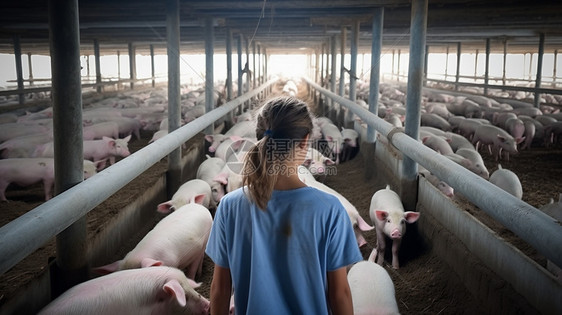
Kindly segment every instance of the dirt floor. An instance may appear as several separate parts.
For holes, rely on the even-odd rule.
[[[406,259],[402,261],[400,270],[393,270],[386,260],[384,268],[389,272],[395,284],[397,301],[401,314],[489,314],[464,287],[455,273],[443,262],[424,247],[420,247],[416,252],[408,254]],[[511,158],[511,162],[501,161],[502,166],[515,172],[521,180],[524,192],[523,200],[533,206],[538,207],[549,202],[550,198],[557,198],[562,188],[562,148],[534,148]],[[384,187],[384,183],[379,183],[375,180],[366,181],[362,170],[365,162],[359,153],[355,158],[337,166],[337,175],[324,178],[324,183],[333,188],[353,203],[363,217],[369,222],[368,210],[371,197],[375,191]],[[153,183],[166,170],[167,162],[162,160],[88,214],[88,232],[90,238],[103,229],[105,224],[115,216],[123,206]],[[47,244],[6,273],[0,276],[0,306],[12,297],[18,288],[28,283],[46,269],[48,257],[55,256],[54,240]],[[26,189],[10,186],[6,194],[10,201],[0,203],[0,226],[5,224],[42,203],[44,198],[41,184]],[[536,251],[521,241],[510,232],[489,218],[474,206],[455,196],[457,202],[464,205],[466,210],[479,217],[486,223],[542,265],[546,262]],[[198,291],[208,297],[213,268],[213,263],[206,256],[202,273],[196,280],[203,283]],[[129,145],[132,153],[147,145],[152,134],[144,132],[141,138],[132,140]],[[368,244],[362,248],[363,256],[367,258],[376,242],[375,230],[364,233]],[[497,167],[497,163],[485,154],[482,154],[491,174]],[[307,95],[298,95],[304,99]],[[203,141],[200,136],[197,141]]]

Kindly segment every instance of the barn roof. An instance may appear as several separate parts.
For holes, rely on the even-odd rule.
[[[378,7],[384,6],[383,49],[397,49],[408,50],[410,29],[411,1],[402,0],[226,0],[201,1],[180,0],[180,32],[182,53],[204,53],[204,22],[207,17],[213,18],[215,29],[215,53],[225,52],[227,28],[231,30],[235,39],[240,35],[266,48],[269,54],[308,53],[319,50],[333,34],[339,38],[343,27],[347,27],[349,41],[350,27],[355,21],[360,21],[359,53],[370,52],[373,10]],[[540,32],[545,34],[545,51],[551,51],[562,47],[562,1],[448,0],[429,0],[426,42],[432,52],[445,50],[448,45],[455,49],[458,42],[462,43],[463,51],[483,49],[486,37],[491,40],[493,51],[503,51],[503,42],[507,40],[509,52],[537,52]],[[81,54],[93,54],[93,39],[99,40],[101,54],[115,54],[116,50],[126,51],[129,43],[135,45],[137,53],[147,54],[152,44],[156,54],[166,54],[166,1],[142,0],[79,0]],[[42,54],[49,55],[48,1],[44,0],[0,1],[0,53],[13,53],[13,39],[15,35],[19,36],[23,53]]]

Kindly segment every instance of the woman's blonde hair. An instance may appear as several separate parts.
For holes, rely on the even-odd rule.
[[[257,117],[256,135],[259,142],[247,152],[244,160],[243,185],[247,187],[250,198],[260,209],[265,210],[267,203],[270,198],[278,176],[284,171],[297,171],[295,170],[283,170],[283,161],[291,159],[295,145],[300,144],[311,131],[313,127],[311,114],[306,103],[294,97],[277,97],[267,101],[261,109]]]

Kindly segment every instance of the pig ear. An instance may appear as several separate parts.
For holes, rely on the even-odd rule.
[[[505,142],[506,138],[505,137],[498,134],[497,137],[501,142]]]
[[[165,283],[163,287],[163,291],[171,298],[175,298],[180,306],[184,307],[186,305],[186,301],[185,292],[183,288],[179,282],[175,279],[173,279]]]
[[[522,143],[525,139],[527,137],[520,137],[522,138],[517,138],[515,139],[517,144],[518,144]]]
[[[187,278],[188,282],[189,285],[194,289],[199,288],[202,284],[202,282],[196,282],[193,280],[189,278]]]
[[[151,258],[143,258],[141,261],[141,268],[151,267],[158,266],[162,266],[163,264],[161,261],[155,260]]]
[[[119,270],[119,265],[121,261],[122,260],[120,260],[113,262],[113,263],[98,267],[93,268],[92,271],[100,275],[106,275],[114,272]]]
[[[128,143],[130,141],[131,137],[131,135],[128,136],[123,139],[121,139]]]
[[[167,202],[162,203],[157,206],[157,210],[158,212],[166,214],[171,212],[172,210],[173,205],[172,205],[171,201],[167,201]]]
[[[212,180],[220,183],[224,185],[228,184],[228,179],[227,181],[228,175],[225,173],[221,173],[217,175]]]
[[[404,213],[404,217],[408,223],[413,223],[417,221],[419,218],[420,214],[421,213],[417,212],[408,211]]]
[[[333,141],[333,137],[329,136],[326,136],[326,140],[330,142]]]
[[[198,194],[193,197],[192,196],[191,203],[195,203],[200,204],[202,205],[204,200],[207,195],[205,194]]]
[[[327,158],[324,160],[324,164],[327,165],[335,165],[335,162],[329,158]]]
[[[94,162],[97,171],[100,171],[104,169],[106,165],[106,159],[102,159],[104,160],[94,161]]]
[[[422,138],[422,143],[425,144],[425,142],[431,137],[428,136],[426,136]]]
[[[243,138],[239,136],[235,135],[228,137],[234,142],[238,141],[243,140]]]
[[[212,143],[213,141],[214,135],[205,135],[205,138],[207,141]]]
[[[375,210],[375,214],[377,219],[380,221],[385,221],[388,216],[388,212],[383,210]]]
[[[359,215],[357,219],[357,224],[358,228],[362,231],[368,231],[374,229],[374,226],[369,225],[363,218]]]
[[[302,164],[303,165],[307,167],[310,166],[310,165],[312,161],[312,159],[308,158],[304,160]]]

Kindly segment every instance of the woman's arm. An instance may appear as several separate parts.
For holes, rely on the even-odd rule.
[[[221,267],[215,264],[212,282],[210,292],[210,310],[212,315],[221,315],[228,314],[229,312],[230,301],[232,284],[231,279],[230,269]]]
[[[327,273],[328,285],[328,295],[330,307],[334,315],[349,314],[353,314],[353,308],[351,292],[347,278],[347,271],[345,266],[336,270]]]

